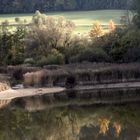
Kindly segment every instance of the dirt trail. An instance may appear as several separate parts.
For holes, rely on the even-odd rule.
[[[25,97],[30,96],[41,95],[45,94],[56,93],[61,92],[65,90],[65,88],[58,87],[55,87],[51,88],[34,88],[20,89],[15,90],[11,89],[4,91],[0,92],[0,100],[6,99],[9,100],[20,97]]]

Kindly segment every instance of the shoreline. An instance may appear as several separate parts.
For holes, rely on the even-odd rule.
[[[140,83],[139,81],[137,82],[127,82],[121,83],[123,82],[118,83],[104,84],[87,85],[81,86],[83,85],[79,86],[75,86],[74,88],[69,88],[67,89],[63,87],[59,87],[43,88],[38,88],[32,87],[28,88],[14,89],[11,88],[7,90],[0,92],[0,100],[12,100],[16,98],[29,97],[34,96],[45,95],[56,94],[61,93],[65,91],[90,91],[91,93],[91,91],[95,92],[93,91],[110,90],[108,89],[115,90],[113,91],[120,89],[118,90],[122,90],[126,89],[124,90],[135,89],[140,89]]]
[[[57,87],[53,87],[51,88],[29,88],[19,89],[15,90],[11,89],[4,91],[0,92],[0,100],[12,100],[16,98],[28,97],[41,95],[48,94],[57,93],[65,91],[65,88]]]

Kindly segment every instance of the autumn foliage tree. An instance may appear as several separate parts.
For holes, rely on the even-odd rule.
[[[109,32],[113,32],[116,28],[116,26],[114,22],[112,21],[114,20],[110,20],[109,23]]]
[[[103,35],[103,29],[101,25],[97,20],[96,22],[94,22],[91,30],[89,34],[91,38],[97,38]]]

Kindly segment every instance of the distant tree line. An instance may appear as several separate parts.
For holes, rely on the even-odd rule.
[[[37,10],[38,10],[42,12],[53,11],[62,11],[79,10],[89,10],[106,9],[124,9],[128,8],[128,7],[133,0],[29,0],[0,0],[0,14],[9,13],[29,13],[34,12]]]

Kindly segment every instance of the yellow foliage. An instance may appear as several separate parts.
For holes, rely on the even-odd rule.
[[[97,22],[93,23],[93,26],[89,34],[91,38],[95,38],[99,37],[103,35],[103,29],[100,23],[101,22],[96,21]]]
[[[115,24],[111,19],[109,22],[109,32],[113,32],[116,28]]]

